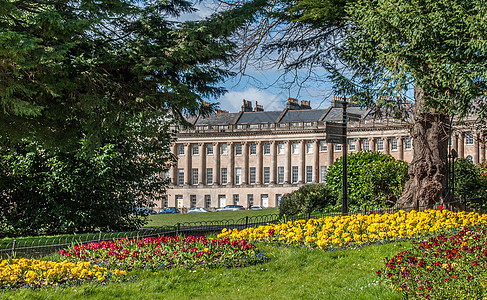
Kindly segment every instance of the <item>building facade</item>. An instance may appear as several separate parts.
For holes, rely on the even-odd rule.
[[[326,143],[326,121],[341,122],[343,110],[336,96],[330,107],[325,109],[311,109],[309,101],[299,101],[289,97],[285,110],[279,111],[264,111],[261,105],[253,107],[251,101],[243,100],[242,110],[236,114],[221,111],[206,118],[198,117],[191,120],[194,128],[178,131],[176,142],[171,146],[172,152],[179,158],[168,174],[171,183],[165,195],[155,205],[156,210],[171,206],[178,207],[181,211],[193,207],[202,207],[212,209],[231,204],[237,204],[245,206],[258,205],[265,207],[278,207],[282,195],[294,191],[305,184],[324,183],[327,170],[337,158],[342,156],[341,144]],[[351,105],[346,111],[357,118],[347,124],[347,141],[348,153],[363,151],[379,151],[392,156],[397,159],[410,162],[412,158],[413,143],[409,135],[410,126],[406,123],[390,118],[374,118],[372,111]],[[457,151],[460,158],[469,158],[475,163],[483,162],[485,158],[485,143],[480,143],[475,133],[466,127],[455,132],[451,141],[451,147]]]

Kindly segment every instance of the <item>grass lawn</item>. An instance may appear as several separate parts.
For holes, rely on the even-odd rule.
[[[266,208],[268,209],[256,210],[228,211],[216,212],[201,213],[179,214],[157,214],[149,216],[149,223],[146,225],[150,227],[168,226],[172,226],[178,223],[192,222],[209,221],[217,221],[228,220],[232,219],[236,221],[236,220],[247,217],[247,216],[252,217],[266,215],[273,215],[278,214],[278,208]]]
[[[368,246],[357,249],[327,251],[271,245],[259,243],[258,247],[267,251],[271,259],[267,263],[239,269],[200,269],[193,271],[181,268],[161,271],[156,274],[146,271],[140,271],[136,282],[110,283],[104,286],[93,283],[65,288],[52,287],[41,290],[24,290],[4,292],[0,294],[1,299],[345,299],[402,299],[402,295],[378,283],[375,271],[383,265],[384,256],[390,257],[410,246],[409,242]]]

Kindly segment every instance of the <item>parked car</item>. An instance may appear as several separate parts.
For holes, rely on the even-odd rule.
[[[135,215],[147,216],[149,215],[156,214],[156,211],[153,210],[149,208],[145,207],[135,207]]]
[[[175,207],[168,207],[164,209],[159,212],[159,214],[175,214],[179,213],[178,209]]]
[[[209,212],[209,211],[203,208],[199,207],[194,207],[190,209],[186,212],[189,213],[202,213]]]
[[[251,206],[250,209],[253,210],[259,210],[264,208],[261,206],[253,205],[255,206]]]
[[[216,209],[216,211],[232,211],[245,210],[245,208],[243,206],[239,205],[229,205],[225,206],[226,207]]]

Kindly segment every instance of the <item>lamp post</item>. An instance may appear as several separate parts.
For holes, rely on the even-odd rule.
[[[342,159],[343,164],[342,168],[343,172],[342,177],[342,215],[348,215],[348,204],[347,181],[347,127],[347,104],[346,100],[342,102],[343,106],[343,113],[342,117],[343,121],[343,126],[342,149],[342,155],[343,161]]]

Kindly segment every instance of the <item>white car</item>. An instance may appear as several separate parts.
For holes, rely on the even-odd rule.
[[[199,207],[194,207],[190,209],[186,212],[189,213],[202,213],[209,212],[209,211],[203,208]]]
[[[232,211],[245,210],[245,208],[243,206],[239,205],[229,205],[225,206],[226,207],[216,209],[216,211]]]

